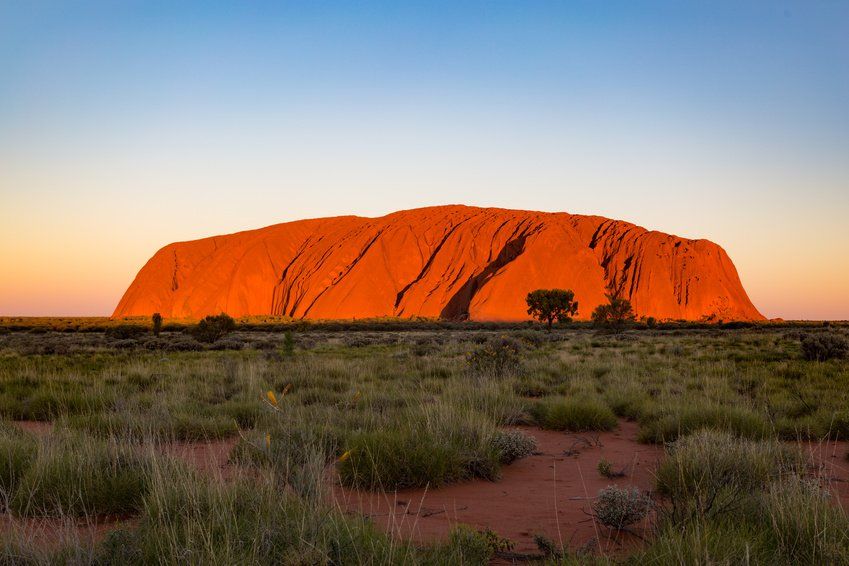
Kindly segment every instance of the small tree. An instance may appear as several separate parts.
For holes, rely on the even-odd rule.
[[[630,301],[615,294],[607,294],[608,303],[599,305],[593,312],[591,316],[593,321],[596,325],[620,327],[626,323],[635,320],[635,315]]]
[[[574,300],[574,294],[573,290],[553,289],[538,289],[528,294],[526,300],[528,307],[527,313],[541,322],[546,322],[549,332],[555,319],[560,323],[571,321],[578,311],[578,302]]]
[[[198,323],[193,332],[196,339],[201,342],[212,343],[236,329],[236,324],[234,319],[225,313],[213,316],[211,315],[206,317]]]
[[[161,314],[157,312],[152,315],[153,334],[158,337],[160,335],[162,328],[162,318]]]

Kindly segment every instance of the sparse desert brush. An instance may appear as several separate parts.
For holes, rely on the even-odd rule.
[[[593,516],[603,525],[611,529],[622,530],[644,519],[652,508],[653,503],[650,497],[635,487],[627,488],[622,488],[615,486],[609,486],[599,491],[593,503]]]
[[[531,414],[537,424],[543,428],[576,432],[585,431],[601,431],[612,430],[616,425],[616,417],[609,407],[601,400],[590,397],[579,397],[575,398],[549,398],[541,400],[532,406]]]
[[[737,563],[748,551],[752,564],[846,563],[840,533],[847,531],[834,498],[806,485],[808,470],[790,464],[788,473],[754,474],[766,480],[740,499],[733,513],[692,513],[705,507],[691,493],[704,493],[710,483],[697,473],[721,468],[730,451],[740,467],[750,460],[748,447],[741,457],[735,450],[775,438],[849,438],[849,365],[840,360],[812,364],[800,358],[798,337],[786,338],[786,328],[761,327],[731,331],[704,324],[699,328],[663,323],[655,331],[597,336],[580,323],[548,333],[521,325],[505,327],[415,322],[409,332],[394,323],[320,325],[309,323],[247,331],[242,325],[233,339],[282,348],[284,330],[295,330],[296,356],[254,349],[211,351],[169,322],[154,351],[142,347],[155,338],[131,339],[135,346],[121,350],[101,332],[11,332],[0,336],[0,412],[10,419],[53,421],[58,434],[53,440],[41,424],[26,435],[10,424],[0,435],[0,459],[14,493],[46,442],[55,448],[56,462],[72,457],[77,442],[90,443],[93,454],[113,444],[143,458],[149,473],[131,522],[94,552],[82,539],[47,550],[27,540],[0,536],[0,564],[8,556],[40,563],[188,563],[343,562],[341,551],[352,562],[451,564],[469,562],[476,538],[450,540],[420,548],[386,538],[354,516],[346,517],[322,503],[335,477],[352,486],[347,466],[358,461],[361,485],[433,485],[470,477],[497,478],[509,452],[524,454],[529,448],[524,441],[506,442],[502,424],[530,422],[530,408],[537,424],[568,430],[615,427],[614,415],[638,420],[644,441],[668,442],[691,433],[729,438],[690,453],[691,467],[674,465],[675,474],[662,471],[684,513],[671,513],[672,494],[660,497],[657,533],[621,553],[635,553],[630,563]],[[174,442],[212,441],[230,437],[237,442],[224,484],[213,471],[174,471],[161,452]],[[469,350],[490,343],[507,331],[521,342],[521,370],[489,377],[471,372],[465,356]],[[75,471],[50,474],[78,486],[81,500],[96,500],[106,480],[86,484]],[[84,469],[92,478],[102,477],[97,456],[80,456],[57,470]],[[344,342],[348,329],[367,330],[368,347],[348,347]],[[80,518],[62,511],[49,520],[76,524]],[[274,391],[279,411],[269,408],[266,391]],[[538,335],[546,338],[538,349],[527,345]],[[428,345],[419,357],[410,352],[419,343]],[[369,448],[372,462],[358,448]],[[45,491],[33,491],[43,502]]]
[[[118,324],[120,325],[107,327],[104,333],[106,337],[115,340],[125,340],[137,338],[147,333],[147,328],[141,325],[127,324]]]
[[[499,456],[501,464],[508,464],[531,455],[536,449],[536,440],[531,436],[527,435],[521,431],[515,430],[508,431],[498,431],[493,435],[492,443]]]
[[[849,352],[849,341],[841,335],[829,332],[824,333],[810,334],[804,335],[801,339],[801,347],[803,356],[806,360],[813,361],[826,361],[832,359],[838,359],[845,358]]]
[[[690,514],[705,516],[722,514],[739,508],[745,499],[767,486],[769,482],[791,475],[798,475],[803,471],[805,462],[798,450],[775,441],[755,441],[742,439],[728,432],[703,430],[681,438],[671,446],[669,453],[656,472],[657,491],[671,499],[675,515],[686,516]]]
[[[194,336],[198,341],[208,343],[213,343],[236,329],[236,324],[234,319],[227,314],[221,313],[220,315],[208,316],[201,320],[191,331]]]
[[[502,337],[488,341],[466,357],[472,374],[491,377],[502,377],[513,373],[517,371],[521,363],[519,355],[521,348],[520,342],[507,337]]]

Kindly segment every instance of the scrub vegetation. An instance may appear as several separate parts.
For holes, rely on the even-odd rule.
[[[0,336],[0,506],[5,526],[0,532],[0,563],[147,564],[151,563],[232,564],[485,564],[497,556],[509,560],[511,544],[490,531],[461,526],[442,542],[425,545],[389,536],[364,517],[342,511],[329,495],[334,483],[360,490],[428,489],[469,480],[498,481],[506,466],[535,452],[535,441],[515,425],[586,434],[617,429],[622,418],[639,424],[639,441],[666,446],[651,492],[610,487],[591,500],[592,513],[606,530],[627,530],[635,521],[650,520],[653,529],[616,557],[558,547],[540,536],[540,563],[722,564],[849,564],[849,518],[826,487],[815,480],[799,441],[849,440],[849,366],[843,346],[849,333],[847,326],[627,324],[615,334],[580,323],[565,325],[498,325],[381,321],[329,325],[214,319],[201,329],[172,322],[6,321]],[[232,448],[227,472],[201,469],[174,455],[167,447],[203,442],[227,442]],[[44,519],[66,526],[67,535],[47,544],[27,534],[26,524]],[[110,522],[108,531],[90,539],[72,534],[79,523]]]

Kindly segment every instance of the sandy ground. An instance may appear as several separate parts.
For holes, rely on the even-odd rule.
[[[536,438],[539,452],[504,468],[501,481],[495,482],[478,480],[431,490],[420,489],[386,493],[359,492],[339,487],[334,491],[339,505],[348,510],[360,511],[397,536],[419,542],[443,538],[458,524],[463,523],[478,528],[490,528],[502,536],[514,541],[518,552],[535,552],[534,534],[542,534],[553,541],[575,548],[595,548],[601,552],[612,552],[632,543],[633,535],[611,533],[590,516],[592,500],[601,489],[609,485],[634,486],[649,491],[653,484],[653,472],[663,452],[662,447],[642,445],[636,442],[637,427],[636,423],[622,422],[614,432],[573,434],[528,428],[521,429]],[[596,469],[601,458],[610,462],[615,470],[624,471],[624,477],[609,479],[601,476]],[[644,524],[636,527],[638,534],[649,525]]]

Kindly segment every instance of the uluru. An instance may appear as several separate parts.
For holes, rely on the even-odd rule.
[[[645,229],[624,221],[594,216],[451,205],[401,211],[377,218],[346,216],[294,221],[243,232],[165,245],[143,266],[115,309],[113,317],[141,316],[159,312],[165,317],[195,319],[225,311],[232,316],[277,315],[299,319],[406,318],[417,317],[488,321],[517,321],[529,319],[525,298],[529,291],[541,288],[572,288],[580,305],[577,319],[586,319],[612,290],[631,300],[636,315],[664,320],[760,320],[764,318],[751,302],[727,253],[718,244],[702,239],[687,239]]]

